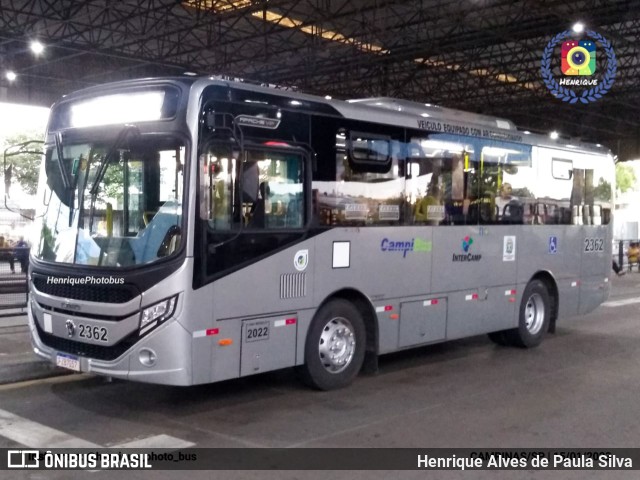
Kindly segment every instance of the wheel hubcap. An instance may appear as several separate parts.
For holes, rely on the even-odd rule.
[[[545,315],[544,302],[542,298],[539,294],[535,293],[530,296],[525,306],[525,324],[528,332],[533,335],[537,334],[541,329],[545,319]]]
[[[356,346],[355,338],[352,325],[347,319],[340,317],[331,319],[324,327],[319,342],[319,354],[321,362],[325,369],[331,373],[339,373],[346,369],[352,361]]]

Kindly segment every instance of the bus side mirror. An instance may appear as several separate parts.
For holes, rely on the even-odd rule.
[[[177,250],[180,244],[181,231],[180,227],[176,225],[172,225],[168,230],[163,239],[157,253],[157,257],[160,258],[165,257],[170,255]]]
[[[12,179],[12,170],[13,164],[9,164],[9,166],[5,168],[4,172],[4,176],[5,192],[7,197],[8,197]],[[6,158],[5,160],[5,166],[6,164]]]

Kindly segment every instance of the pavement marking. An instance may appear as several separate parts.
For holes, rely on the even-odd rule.
[[[157,435],[132,441],[117,444],[107,447],[72,436],[64,432],[24,418],[7,411],[0,409],[0,436],[1,436],[30,448],[92,448],[96,449],[105,448],[135,448],[180,449],[192,447],[194,443],[164,434]]]
[[[190,442],[164,434],[157,435],[110,446],[110,448],[134,448],[173,449],[182,449],[191,447],[195,445],[195,443]]]
[[[91,378],[95,378],[94,376],[87,374],[71,374],[67,375],[60,375],[52,377],[29,380],[1,385],[0,386],[0,391],[6,391],[29,387],[29,386],[45,384],[53,384],[73,382],[86,380]]]
[[[100,445],[69,435],[61,431],[26,419],[4,410],[0,410],[0,435],[13,441],[32,448],[101,448]]]
[[[603,303],[602,306],[605,307],[616,307],[634,304],[640,303],[640,297],[636,297],[634,298],[630,298],[621,300],[609,301]]]

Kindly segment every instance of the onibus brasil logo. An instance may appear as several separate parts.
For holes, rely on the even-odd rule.
[[[579,102],[585,104],[596,101],[609,91],[613,85],[617,69],[617,63],[614,51],[610,43],[605,37],[594,31],[586,31],[586,39],[576,40],[572,38],[576,33],[569,31],[564,31],[553,37],[544,50],[541,62],[541,72],[544,83],[553,95],[565,102],[572,104]],[[596,59],[598,54],[598,43],[605,54],[607,62],[606,67],[602,72],[597,71]],[[559,64],[562,76],[558,81],[552,71],[552,63]],[[560,49],[559,56],[553,52],[560,43]]]

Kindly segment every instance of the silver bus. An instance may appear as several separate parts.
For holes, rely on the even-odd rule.
[[[41,171],[30,270],[29,322],[35,352],[59,366],[77,371],[159,384],[192,385],[231,379],[294,366],[307,383],[322,390],[348,385],[361,370],[375,371],[380,354],[482,334],[503,345],[536,347],[561,318],[591,312],[609,296],[614,178],[614,161],[607,148],[521,132],[508,120],[389,98],[344,101],[226,79],[185,77],[128,81],[89,88],[63,97],[51,110]]]

